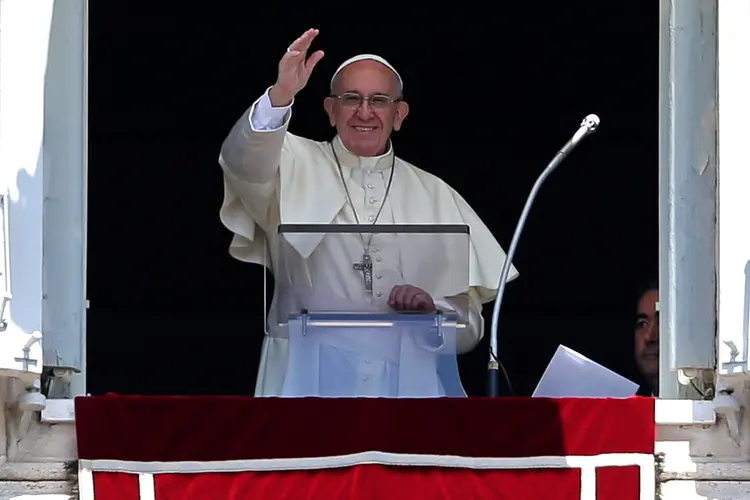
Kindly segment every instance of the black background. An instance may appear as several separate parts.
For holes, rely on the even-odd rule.
[[[88,299],[88,391],[151,394],[252,394],[262,338],[262,269],[232,260],[226,253],[231,236],[217,218],[223,192],[217,159],[221,142],[236,119],[275,79],[277,62],[289,43],[310,26],[321,29],[313,48],[327,51],[307,87],[298,97],[290,131],[319,140],[333,136],[321,106],[333,70],[346,58],[366,51],[384,56],[401,72],[412,113],[394,139],[397,155],[445,179],[469,201],[506,249],[527,195],[538,174],[588,113],[600,114],[600,130],[580,146],[543,186],[514,259],[521,276],[508,287],[501,320],[500,354],[518,394],[530,394],[560,342],[639,382],[632,355],[634,292],[639,280],[654,272],[657,256],[658,6],[653,2],[437,3],[396,6],[392,4],[253,2],[218,0],[206,3],[110,0],[90,4],[90,150]],[[484,394],[487,339],[461,360],[462,375],[469,394]],[[492,307],[485,307],[488,333]]]

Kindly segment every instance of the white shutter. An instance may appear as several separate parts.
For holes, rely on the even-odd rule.
[[[86,46],[87,12],[85,0],[57,0],[55,4],[46,70],[44,154],[44,246],[43,321],[45,366],[54,368],[56,376],[68,379],[67,374],[80,373],[70,379],[70,390],[58,391],[50,386],[49,395],[58,396],[69,393],[73,396],[85,394],[84,360],[86,304],[85,295],[86,179],[87,123]]]
[[[53,4],[52,0],[28,2],[23,0],[1,0],[0,5],[0,168],[3,199],[3,220],[2,224],[3,246],[1,292],[11,296],[3,313],[4,326],[0,332],[0,373],[10,375],[26,372],[40,373],[43,365],[41,344],[43,287],[42,253],[44,188],[43,177],[43,157],[45,77]]]

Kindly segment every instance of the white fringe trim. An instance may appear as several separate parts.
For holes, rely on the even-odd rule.
[[[81,475],[81,500],[94,500],[92,472],[114,472],[139,474],[140,500],[154,500],[154,474],[257,472],[308,470],[322,470],[368,464],[394,466],[438,467],[483,470],[562,469],[581,469],[581,500],[596,500],[596,468],[603,467],[637,466],[640,470],[640,500],[653,500],[656,491],[655,460],[653,454],[605,454],[590,456],[563,456],[500,458],[478,458],[453,456],[385,453],[380,452],[365,452],[356,454],[327,457],[243,460],[204,462],[141,462],[114,460],[79,460]]]
[[[139,489],[139,500],[155,500],[155,485],[154,474],[141,473],[138,475]]]
[[[79,496],[78,495],[79,500],[95,500],[94,484],[93,477],[93,470],[90,468],[81,467],[79,460],[78,484]]]

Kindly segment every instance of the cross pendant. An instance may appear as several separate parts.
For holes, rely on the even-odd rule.
[[[361,263],[353,263],[353,270],[362,272],[364,280],[365,286],[366,291],[371,293],[373,289],[373,267],[371,257],[366,251],[363,255]]]

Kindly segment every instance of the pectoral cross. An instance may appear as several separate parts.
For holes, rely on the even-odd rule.
[[[371,257],[366,251],[363,255],[361,263],[354,263],[352,268],[356,271],[362,272],[364,280],[366,290],[371,293],[373,289],[373,267]]]

